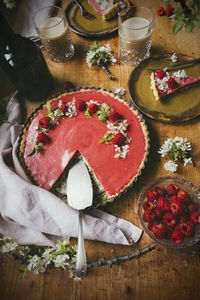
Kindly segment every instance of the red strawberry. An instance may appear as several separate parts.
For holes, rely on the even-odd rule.
[[[95,114],[98,109],[98,105],[95,103],[91,103],[89,106],[89,111],[91,114]]]
[[[197,203],[192,203],[188,205],[188,209],[190,213],[191,213],[198,210],[199,206]]]
[[[161,16],[165,15],[165,12],[164,7],[158,7],[156,11],[157,15]]]
[[[156,216],[160,221],[163,215],[163,211],[158,208],[155,208],[155,212]],[[151,203],[152,203],[152,202],[151,201]]]
[[[155,190],[156,191],[158,196],[160,196],[164,197],[166,193],[166,190],[164,188],[156,187]]]
[[[178,85],[175,79],[176,78],[170,77],[167,82],[169,88],[171,89],[175,89],[177,86]]]
[[[149,201],[145,201],[143,204],[144,211],[145,210],[150,209],[154,209],[154,205],[153,202]]]
[[[67,103],[62,103],[62,104],[59,109],[64,113],[66,113],[68,109],[67,105],[65,104]]]
[[[191,222],[195,224],[200,224],[200,214],[196,211],[195,211],[191,214],[190,218]]]
[[[185,191],[183,190],[179,190],[181,191],[178,191],[177,197],[178,195],[178,200],[183,203],[189,204],[191,201],[189,194]]]
[[[174,216],[170,213],[166,213],[165,215],[164,213],[163,219],[164,223],[169,227],[172,227],[176,225],[176,220]]]
[[[161,79],[166,76],[166,72],[164,70],[160,69],[158,71],[157,69],[156,76],[160,79]]]
[[[168,185],[167,189],[167,193],[168,195],[172,195],[172,196],[177,194],[179,190],[179,187],[175,184],[171,184],[169,185]]]
[[[121,133],[119,131],[119,134],[118,132],[112,140],[112,143],[115,145],[121,146],[124,142],[125,140],[125,136]]]
[[[186,222],[190,219],[189,218],[188,214],[184,213],[182,213],[179,218],[180,223],[185,222]]]
[[[166,9],[166,16],[168,17],[172,15],[174,11],[174,8],[170,6],[169,5]]]
[[[173,214],[176,216],[180,215],[182,211],[182,204],[178,201],[174,201],[170,203],[170,207]]]
[[[77,110],[79,111],[83,111],[85,108],[85,102],[82,100],[77,100],[75,105]]]
[[[74,87],[74,84],[73,83],[69,81],[65,81],[64,84],[64,89],[66,90],[70,89]]]
[[[143,220],[146,222],[153,222],[155,220],[156,216],[154,210],[150,209],[148,209],[144,212],[143,216]]]
[[[176,229],[175,229],[172,234],[171,236],[171,240],[173,243],[180,244],[182,243],[184,238],[183,235],[180,230]]]
[[[149,230],[152,230],[152,227],[157,224],[160,224],[156,221],[155,221],[148,223],[148,225],[147,226]]]
[[[178,197],[175,195],[173,196],[168,198],[168,200],[170,203],[176,201],[178,201]]]
[[[188,237],[192,237],[194,234],[194,224],[193,224],[190,222],[183,222],[185,223],[180,223],[180,230],[184,235]]]
[[[164,237],[166,231],[166,227],[165,225],[160,223],[161,224],[156,224],[152,226],[152,231],[156,237],[156,238],[160,239]]]
[[[167,212],[168,211],[170,210],[170,206],[167,200],[163,197],[159,197],[156,203],[156,206],[160,209]]]
[[[44,133],[42,132],[40,132],[37,137],[37,142],[41,143],[46,144],[50,142],[50,137]]]
[[[51,118],[47,116],[44,117],[39,120],[39,127],[44,128],[49,128],[51,125]]]
[[[109,115],[109,121],[114,122],[122,118],[122,116],[118,113],[115,111],[111,111]]]
[[[157,192],[156,192],[152,190],[147,190],[146,193],[147,199],[150,201],[154,201],[157,197]]]

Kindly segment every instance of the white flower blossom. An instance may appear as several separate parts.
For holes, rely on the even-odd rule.
[[[128,126],[127,120],[124,120],[116,124],[109,121],[107,121],[107,128],[109,129],[108,132],[108,133],[115,134],[119,133],[120,131],[123,134],[125,134],[126,131]]]
[[[53,260],[55,267],[62,267],[64,270],[69,264],[69,263],[65,261],[69,259],[69,255],[65,254],[61,254],[63,255],[57,255],[55,259]]]
[[[36,268],[39,264],[41,260],[41,258],[37,255],[35,255],[29,259],[29,263],[27,267],[29,271],[32,269]]]
[[[184,69],[182,70],[178,70],[178,71],[173,73],[172,76],[176,77],[176,79],[178,82],[186,77],[187,75]]]
[[[8,241],[10,242],[6,242],[6,244],[1,247],[0,251],[3,253],[8,253],[16,250],[16,249],[18,245],[16,242]]]
[[[66,113],[64,114],[67,116],[71,118],[77,115],[77,112],[75,104],[76,102],[75,98],[72,98],[74,99],[70,102],[68,102],[68,109]]]
[[[174,161],[170,160],[164,164],[164,168],[168,171],[172,172],[176,172],[177,170],[178,165],[174,162]]]
[[[110,48],[110,44],[108,43],[104,46],[98,46],[100,47],[95,50],[96,51],[92,50],[89,50],[86,55],[86,61],[89,67],[93,66],[92,65],[92,60],[97,53],[106,53],[109,58],[112,65],[114,65],[117,61],[117,60],[113,55]]]
[[[191,156],[190,158],[184,160],[184,166],[186,166],[188,164],[194,165],[193,164]]]
[[[170,58],[171,61],[173,62],[177,62],[178,60],[178,58],[176,54],[177,53],[173,53]]]
[[[124,96],[125,94],[125,89],[121,87],[122,88],[118,88],[115,90],[115,94],[118,94],[120,96]]]
[[[189,150],[190,152],[192,148],[190,142],[188,142],[187,138],[177,137],[177,135],[174,139],[170,138],[167,139],[160,148],[158,152],[163,157],[167,156],[171,157],[174,161],[171,160],[165,164],[165,169],[174,172],[177,170],[177,166],[179,166],[175,163],[179,160],[183,162],[185,167],[188,163],[189,164],[193,165],[192,159],[189,155]]]
[[[129,147],[130,148],[128,144],[122,146],[121,147],[117,145],[115,145],[115,152],[118,152],[113,156],[116,158],[121,158],[125,159],[129,151]]]

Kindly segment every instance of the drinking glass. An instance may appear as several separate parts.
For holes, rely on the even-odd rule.
[[[154,14],[152,10],[146,7],[134,7],[127,12],[123,10],[119,13],[118,20],[119,43],[120,55],[121,59],[128,65],[137,65],[142,61],[150,56],[150,50],[152,42],[152,37],[154,18]]]
[[[34,14],[33,19],[33,23],[44,47],[50,59],[56,62],[63,62],[70,59],[74,53],[74,47],[72,43],[70,34],[69,30],[69,26],[66,19],[65,14],[63,9],[57,6],[48,6],[40,9]]]

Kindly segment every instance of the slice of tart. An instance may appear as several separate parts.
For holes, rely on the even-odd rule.
[[[184,70],[180,70],[176,72],[174,72],[171,76],[167,71],[166,73],[163,69],[159,69],[156,73],[152,72],[150,77],[151,79],[151,88],[152,90],[156,100],[159,100],[165,97],[174,93],[183,88],[188,87],[194,84],[195,83],[200,82],[200,77],[195,77],[187,76],[185,71]]]
[[[85,162],[97,186],[104,191],[103,195],[104,199],[113,199],[129,188],[139,175],[144,166],[148,152],[148,132],[145,124],[139,112],[134,108],[129,106],[128,103],[109,91],[86,88],[62,94],[48,101],[36,110],[28,120],[22,132],[19,144],[18,154],[23,167],[34,183],[43,188],[52,191],[62,175],[70,166],[77,157],[77,153]]]
[[[88,0],[88,1],[101,16],[102,16],[103,20],[108,20],[112,18],[116,15],[120,8],[122,4],[122,1],[118,0]]]

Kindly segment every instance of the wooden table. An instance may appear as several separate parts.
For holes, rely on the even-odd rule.
[[[4,255],[0,255],[0,299],[24,300],[83,299],[96,299],[101,300],[106,299],[163,300],[188,299],[195,300],[200,299],[199,291],[200,279],[199,275],[200,265],[200,249],[199,245],[182,250],[174,250],[158,245],[155,250],[139,258],[111,267],[105,266],[91,269],[84,280],[79,281],[69,278],[68,271],[57,269],[48,270],[46,274],[42,273],[36,276],[31,273],[27,274],[22,283],[18,281],[20,265]],[[180,167],[176,175],[190,181],[200,188],[200,166],[199,137],[200,129],[199,118],[177,125],[169,125],[145,118],[151,137],[150,142],[151,146],[147,164],[137,182],[125,196],[102,208],[108,212],[116,216],[123,218],[140,226],[137,214],[137,201],[139,193],[144,186],[152,180],[159,177],[172,175],[163,169],[163,161],[157,152],[158,149],[166,138],[178,136],[186,137],[192,143],[192,156],[196,167]],[[66,80],[72,81],[77,86],[93,86],[113,90],[120,87],[124,87],[126,91],[126,97],[129,101],[127,82],[133,67],[125,65],[122,61],[109,69],[117,76],[117,81],[110,81],[102,70],[88,67],[85,61],[86,50],[93,41],[82,38],[71,32],[72,40],[75,46],[75,55],[70,61],[63,63],[54,63],[47,58],[46,53],[44,55],[55,80],[55,91],[61,88]],[[155,50],[188,54],[196,57],[200,57],[200,32],[189,34],[183,30],[174,37],[172,33],[172,22],[166,17],[160,17],[156,15],[153,35],[152,54]],[[92,261],[102,257],[110,258],[130,253],[134,250],[147,246],[153,241],[144,233],[140,241],[132,247],[108,244],[100,242],[90,241],[85,241],[88,260]],[[135,4],[149,6],[155,11],[158,6],[165,5],[160,0],[134,0]],[[119,56],[118,43],[118,36],[99,41],[103,44],[109,42],[117,57]],[[37,107],[39,103],[31,103],[26,100],[27,116]],[[1,91],[0,96],[7,94],[14,88],[8,81],[6,86]]]

